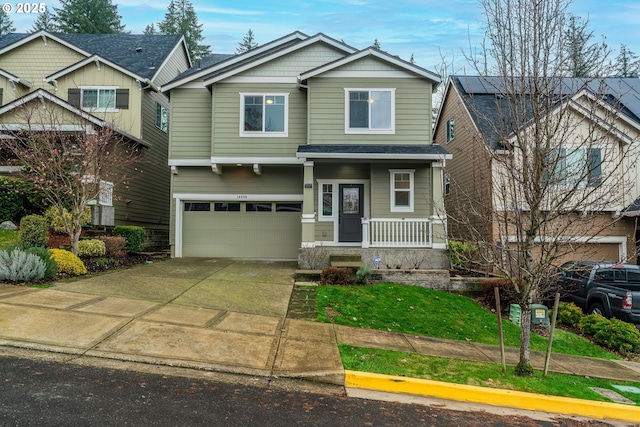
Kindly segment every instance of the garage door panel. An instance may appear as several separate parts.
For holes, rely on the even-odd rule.
[[[295,212],[190,212],[183,212],[183,257],[231,257],[254,258],[283,258],[296,259],[301,239],[301,212]]]

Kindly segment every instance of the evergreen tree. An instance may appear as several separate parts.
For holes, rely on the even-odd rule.
[[[143,34],[148,35],[153,35],[158,34],[158,30],[156,29],[155,24],[154,25],[153,23],[146,26],[143,32]]]
[[[32,32],[36,32],[42,30],[50,32],[56,32],[59,30],[56,24],[54,14],[49,11],[48,7],[45,7],[45,11],[39,14],[38,15],[32,27]]]
[[[616,59],[614,66],[614,75],[617,77],[623,77],[638,78],[640,75],[640,61],[638,55],[631,51],[625,44],[621,44],[620,52]]]
[[[236,48],[236,53],[239,54],[249,51],[259,46],[255,41],[254,34],[250,28],[247,33],[243,38],[242,42],[240,42],[238,48]]]
[[[167,12],[163,21],[158,24],[159,32],[163,34],[179,34],[184,36],[191,59],[195,62],[204,57],[210,54],[210,45],[199,44],[204,38],[202,35],[202,24],[198,24],[198,18],[191,2],[187,0],[171,0]]]
[[[14,28],[13,22],[5,12],[1,9],[0,10],[0,36],[11,33],[16,31],[15,26]]]
[[[121,23],[121,17],[118,13],[117,5],[114,5],[111,0],[60,0],[61,8],[54,8],[56,13],[55,20],[61,33],[110,34],[119,34],[124,33],[124,24]]]
[[[596,67],[597,64],[603,64],[602,60],[608,56],[609,50],[605,43],[590,43],[593,36],[593,31],[588,31],[588,21],[578,16],[570,15],[564,33],[565,36],[564,53],[566,61],[565,72],[570,77],[594,77],[604,75],[605,71],[601,68]]]

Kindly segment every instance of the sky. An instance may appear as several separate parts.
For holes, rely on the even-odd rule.
[[[377,38],[382,49],[408,61],[413,55],[416,65],[435,71],[443,56],[456,62],[455,72],[464,72],[465,61],[462,52],[479,46],[484,32],[484,16],[477,0],[263,0],[247,1],[191,0],[203,29],[204,43],[210,45],[212,53],[233,53],[248,30],[252,29],[257,43],[263,44],[297,30],[309,35],[322,33],[360,49],[371,46]],[[615,57],[622,42],[633,52],[640,54],[640,0],[574,0],[569,9],[571,13],[588,19],[596,41],[601,41],[604,36]],[[161,22],[171,0],[114,0],[126,31],[141,33],[148,24]],[[30,31],[36,15],[16,13],[14,1],[14,10],[9,14],[18,32]],[[44,1],[50,10],[60,6],[59,1]]]

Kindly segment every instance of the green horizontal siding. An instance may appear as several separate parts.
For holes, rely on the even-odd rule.
[[[371,217],[376,218],[423,218],[431,216],[432,208],[432,197],[431,168],[422,164],[372,164],[371,185]],[[390,186],[390,174],[389,169],[415,169],[414,178],[414,212],[391,212],[390,197],[391,199]]]
[[[169,159],[209,159],[211,155],[211,95],[207,89],[178,89],[171,90],[170,133]]]
[[[400,78],[326,78],[318,77],[310,80],[308,93],[310,109],[309,138],[311,144],[330,144],[334,143],[355,144],[387,144],[391,143],[406,144],[431,144],[431,83],[422,79]],[[395,134],[389,135],[345,134],[345,88],[395,88]]]

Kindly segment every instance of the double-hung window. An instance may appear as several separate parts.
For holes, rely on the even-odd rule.
[[[391,191],[390,198],[391,202],[390,207],[391,212],[414,212],[414,174],[415,170],[390,170],[390,185]]]
[[[454,117],[452,117],[447,121],[446,126],[446,141],[447,143],[453,140],[455,136],[455,124]]]
[[[81,101],[83,109],[102,111],[114,110],[116,107],[115,97],[116,99],[116,92],[115,88],[82,88],[81,93]]]
[[[241,93],[240,136],[259,137],[286,137],[288,133],[288,94],[284,93],[276,94],[255,94]]]
[[[363,89],[345,88],[345,133],[370,133],[391,134],[395,133],[395,89]]]
[[[600,185],[602,176],[602,156],[600,148],[569,147],[560,149],[554,151],[548,160],[548,164],[553,172],[553,176],[545,175],[545,180],[553,179],[552,184],[560,186],[583,187],[597,187]]]

